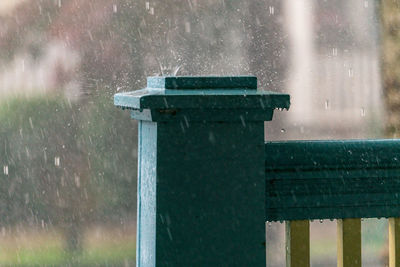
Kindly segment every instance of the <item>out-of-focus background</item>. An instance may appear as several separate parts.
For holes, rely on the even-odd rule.
[[[260,89],[291,93],[292,99],[290,112],[277,112],[273,121],[266,124],[266,140],[367,138],[398,137],[400,122],[400,66],[397,62],[400,54],[400,2],[391,0],[320,0],[152,0],[0,0],[0,266],[135,266],[137,135],[136,123],[129,118],[129,114],[116,109],[112,103],[113,93],[144,88],[147,75],[257,75]],[[311,223],[311,256],[313,266],[336,266],[335,223],[329,221]],[[363,220],[363,266],[386,266],[386,220]],[[284,266],[283,224],[267,222],[268,266]]]

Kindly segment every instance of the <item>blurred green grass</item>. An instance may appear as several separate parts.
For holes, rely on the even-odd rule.
[[[82,252],[71,253],[65,252],[62,235],[56,230],[42,230],[38,229],[30,230],[25,229],[17,231],[14,230],[0,236],[0,266],[101,266],[135,266],[135,256],[136,246],[134,232],[131,230],[127,231],[123,231],[107,228],[100,228],[98,227],[86,232]]]

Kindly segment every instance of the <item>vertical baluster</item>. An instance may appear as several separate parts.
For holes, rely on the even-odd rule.
[[[358,219],[338,219],[337,222],[337,267],[361,267],[361,219],[357,218]]]
[[[389,218],[389,267],[393,267],[400,266],[400,218]]]
[[[309,220],[298,220],[296,221],[286,221],[286,265],[288,267],[310,267],[310,241]]]

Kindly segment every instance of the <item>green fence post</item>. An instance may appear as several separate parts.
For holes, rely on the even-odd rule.
[[[274,108],[289,108],[289,96],[265,91],[257,91],[257,77],[238,76],[240,77],[148,77],[146,89],[132,92],[115,94],[114,105],[131,110],[132,118],[139,120],[138,212],[137,245],[137,266],[265,266],[265,194],[264,121],[271,121]]]

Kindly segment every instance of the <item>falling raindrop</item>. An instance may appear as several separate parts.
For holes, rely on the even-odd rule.
[[[214,132],[209,132],[209,140],[213,145],[215,142],[215,137],[213,133]]]
[[[60,8],[62,4],[61,1],[62,0],[58,0],[58,7]]]
[[[274,6],[269,6],[269,11],[270,15],[274,15]]]
[[[330,104],[328,99],[326,100],[325,101],[325,108],[326,110],[330,108],[329,104]]]
[[[150,14],[153,15],[154,15],[154,7],[151,7],[149,11]]]
[[[332,48],[332,56],[337,56],[338,55],[338,51],[337,48]]]
[[[354,72],[352,68],[349,68],[348,73],[348,75],[351,79],[354,75]]]
[[[3,173],[6,175],[10,174],[9,173],[9,169],[8,165],[4,165],[6,166],[3,166]]]
[[[148,2],[145,3],[146,9],[147,10],[151,9],[150,8],[150,3]]]
[[[365,117],[366,113],[365,109],[363,106],[360,111],[361,116],[364,117]]]
[[[281,133],[285,133],[287,131],[283,128],[279,131],[281,131]]]
[[[190,125],[188,120],[187,116],[183,116],[186,127],[189,128]]]
[[[32,118],[30,117],[29,117],[29,121],[31,129],[35,128],[33,126]]]
[[[246,127],[246,124],[243,116],[241,114],[240,119],[243,126],[244,127]]]
[[[55,166],[60,166],[60,157],[56,157],[55,156],[54,161]]]
[[[190,33],[191,31],[191,26],[189,22],[186,22],[185,25],[185,29],[186,33]]]
[[[113,12],[116,13],[118,12],[118,9],[116,4],[113,4]]]

